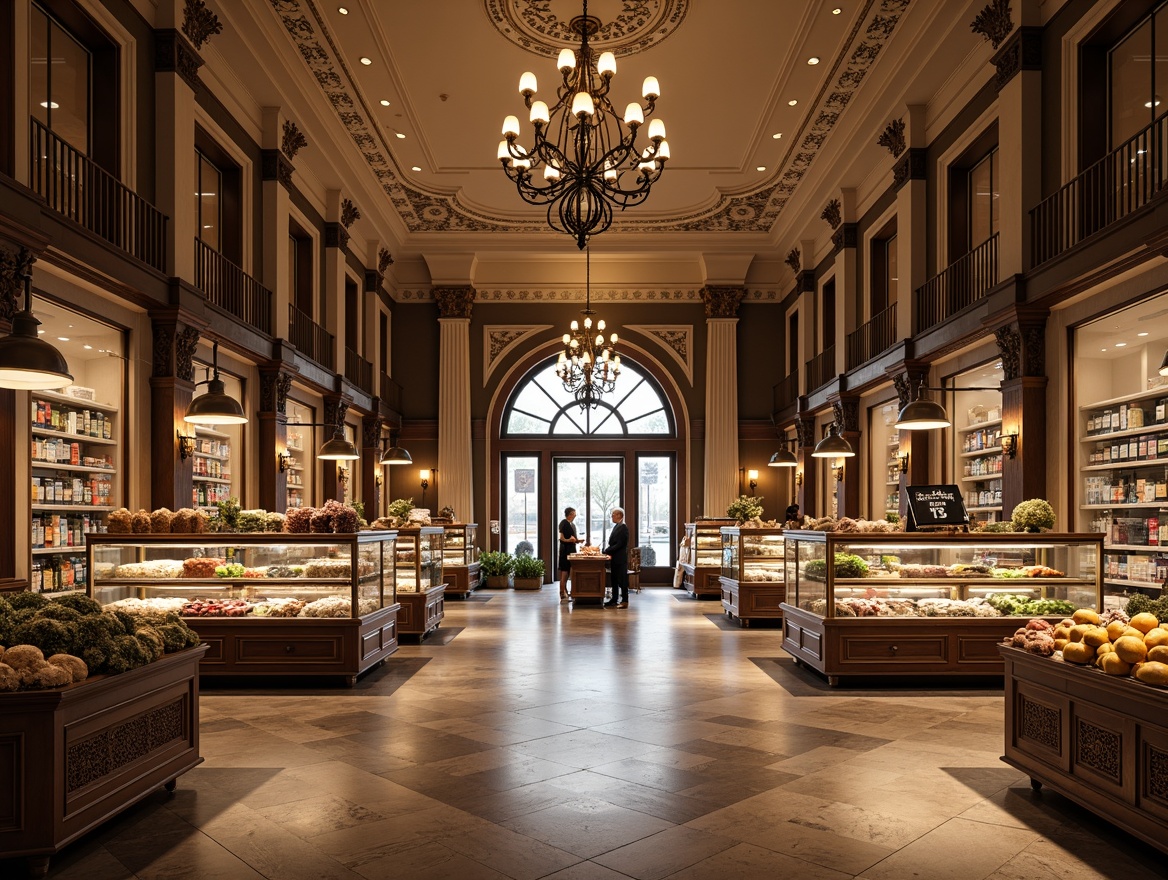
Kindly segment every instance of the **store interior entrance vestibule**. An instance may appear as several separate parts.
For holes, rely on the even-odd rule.
[[[553,485],[554,511],[557,525],[567,507],[574,507],[577,512],[575,524],[581,547],[587,544],[604,548],[612,525],[611,512],[614,507],[623,506],[625,463],[623,457],[609,457],[567,458],[555,457],[553,461],[554,481]],[[550,558],[558,556],[558,530],[553,526],[551,533],[553,541]]]

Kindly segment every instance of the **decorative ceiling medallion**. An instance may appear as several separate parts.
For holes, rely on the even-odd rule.
[[[590,0],[590,18],[596,21],[596,31],[589,34],[589,43],[597,52],[610,51],[619,57],[641,52],[663,41],[675,32],[689,11],[690,0]],[[580,37],[571,28],[572,20],[580,17],[579,0],[483,0],[487,16],[504,38],[523,49],[537,55],[556,58],[561,49],[578,47]]]

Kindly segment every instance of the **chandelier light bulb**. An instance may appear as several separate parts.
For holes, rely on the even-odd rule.
[[[520,131],[519,127],[518,118],[514,115],[508,115],[505,119],[502,128],[502,133],[505,138],[513,138],[518,136]]]
[[[635,102],[630,102],[627,106],[625,111],[624,120],[625,124],[631,129],[635,129],[644,123],[644,116],[641,106]]]
[[[576,66],[576,59],[575,52],[571,49],[565,48],[560,51],[557,62],[558,69],[562,72],[574,70]]]
[[[592,116],[595,108],[591,95],[586,92],[576,92],[571,109],[572,115],[580,119],[586,116]]]
[[[618,341],[618,333],[613,332],[610,337],[610,344],[615,346]]]
[[[552,181],[558,180],[560,177],[560,173],[559,169],[552,165],[545,165],[544,174],[545,179]]]
[[[648,76],[643,80],[642,95],[646,100],[655,101],[661,94],[659,83],[655,76]]]
[[[597,323],[597,329],[600,331],[604,331],[605,327],[605,321],[601,318]]]
[[[662,140],[658,146],[655,157],[663,162],[670,158],[670,154],[668,142],[667,140]]]
[[[562,341],[565,346],[569,345],[570,341],[570,334],[566,333],[562,336]],[[561,361],[564,360],[564,354],[562,351],[560,357]]]
[[[571,325],[570,323],[570,328],[573,333],[577,332],[579,328],[577,320],[572,320]]]
[[[616,62],[614,53],[610,51],[605,51],[599,57],[597,64],[598,73],[603,77],[610,78],[615,75],[616,69]]]
[[[610,163],[606,161],[604,173],[603,175],[606,181],[611,182],[615,182],[617,177],[617,173]]]
[[[508,144],[507,140],[500,140],[498,148],[497,158],[508,165],[511,161]]]
[[[530,112],[529,119],[532,124],[537,126],[546,125],[550,118],[548,105],[543,100],[537,100],[532,104]]]
[[[603,346],[604,339],[603,334],[598,334],[596,337],[595,343],[597,347]],[[605,357],[607,357],[607,351],[604,352]]]
[[[648,135],[651,140],[658,142],[665,139],[666,135],[666,130],[663,121],[659,118],[655,118],[650,121]]]
[[[537,80],[535,74],[529,71],[525,71],[520,78],[519,87],[520,93],[527,97],[533,94],[537,91]]]
[[[592,326],[592,319],[589,317],[585,317],[584,324],[585,330],[590,330]]]

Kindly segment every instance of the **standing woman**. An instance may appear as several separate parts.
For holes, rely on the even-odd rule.
[[[560,577],[560,602],[564,603],[569,601],[569,595],[567,589],[570,567],[569,555],[575,550],[575,546],[579,541],[573,522],[576,516],[576,509],[568,506],[564,512],[564,518],[559,525],[559,545],[558,566]]]

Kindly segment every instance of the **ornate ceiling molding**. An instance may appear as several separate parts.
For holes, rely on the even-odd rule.
[[[637,332],[659,343],[682,369],[689,384],[693,386],[693,325],[642,325],[630,324],[625,327],[626,331]]]
[[[542,289],[486,288],[474,290],[474,304],[504,303],[527,304],[535,302],[570,303],[583,303],[586,299],[585,288]],[[619,289],[615,288],[599,289],[594,287],[591,291],[592,302],[628,303],[649,302],[679,302],[703,305],[702,288],[672,289]],[[396,302],[411,303],[434,302],[435,298],[430,288],[403,288],[394,291],[391,296]],[[782,304],[785,294],[776,288],[748,290],[743,298],[744,302]]]
[[[545,331],[553,329],[553,325],[541,324],[543,325],[483,325],[483,386],[487,387],[489,378],[494,370],[508,354],[524,342]]]
[[[542,0],[538,2],[518,3],[513,0],[483,0],[487,16],[503,37],[520,48],[542,57],[556,58],[562,48],[578,48],[580,39],[569,27],[573,19],[579,17],[581,8],[578,0]],[[589,36],[589,43],[597,52],[611,51],[618,57],[642,52],[662,42],[675,32],[688,13],[691,0],[623,0],[620,11],[610,20],[599,20],[598,30]]]

